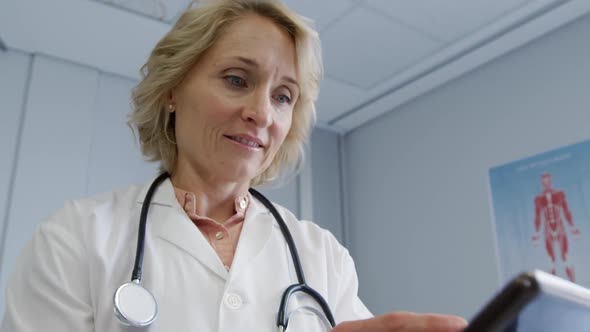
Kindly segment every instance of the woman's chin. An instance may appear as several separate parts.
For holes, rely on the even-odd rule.
[[[239,183],[249,183],[261,173],[255,169],[250,170],[250,169],[237,170],[235,168],[231,170],[228,170],[222,174],[220,178],[224,179],[226,182]]]

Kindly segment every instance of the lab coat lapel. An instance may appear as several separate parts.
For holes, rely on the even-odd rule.
[[[252,261],[262,250],[270,239],[273,229],[274,218],[268,209],[260,202],[250,195],[250,205],[247,210],[243,226],[236,250],[234,259],[231,267],[232,275],[237,271],[241,271],[249,265]]]
[[[203,235],[186,215],[177,201],[171,181],[167,178],[157,189],[153,196],[148,217],[148,229],[150,229],[154,237],[158,237],[184,251],[209,269],[223,279],[226,279],[228,274],[218,256]],[[142,204],[149,185],[144,188],[138,199],[138,203]]]

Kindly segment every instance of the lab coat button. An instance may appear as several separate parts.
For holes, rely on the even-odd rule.
[[[241,308],[242,304],[242,300],[240,296],[234,293],[228,293],[225,300],[225,303],[228,308],[236,310]]]
[[[216,239],[219,240],[223,239],[224,237],[224,233],[220,231],[221,232],[217,232],[215,235]]]

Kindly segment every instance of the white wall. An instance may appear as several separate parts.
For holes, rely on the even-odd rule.
[[[499,285],[488,197],[488,168],[533,154],[590,138],[590,44],[588,38],[590,31],[590,17],[586,17],[527,45],[429,93],[354,131],[346,137],[348,193],[347,198],[350,215],[350,246],[359,271],[362,297],[375,313],[402,309],[453,313],[469,317],[477,310]]]

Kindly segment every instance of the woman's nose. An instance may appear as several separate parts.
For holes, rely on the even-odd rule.
[[[264,128],[269,126],[272,122],[272,106],[270,98],[268,93],[256,93],[258,94],[253,94],[251,98],[249,98],[248,103],[245,108],[243,115],[244,120],[254,123],[258,127]]]

